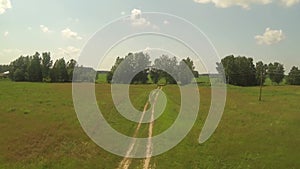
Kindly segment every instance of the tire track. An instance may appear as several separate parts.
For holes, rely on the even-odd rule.
[[[146,152],[146,159],[144,161],[143,169],[147,169],[150,168],[150,162],[153,150],[152,137],[153,134],[154,120],[155,107],[159,93],[160,92],[157,92],[155,98],[151,112],[151,121],[149,125],[148,136],[148,142]],[[163,88],[161,87],[157,88],[160,90]]]
[[[148,107],[149,103],[149,100],[145,105],[140,119],[137,127],[133,135],[133,139],[127,151],[125,156],[118,166],[118,169],[128,169],[132,161],[132,158],[129,158],[129,156],[132,152],[136,143],[137,138],[136,138],[142,123],[143,119]],[[151,136],[152,138],[152,133],[154,121],[154,106],[155,106],[158,95],[159,92],[157,92],[152,106],[151,115],[151,120],[152,122],[150,123],[149,128],[148,141],[146,154],[150,154],[146,159],[144,165],[144,167],[149,167],[151,155],[152,153],[152,141]],[[159,91],[161,88],[162,87],[158,87]],[[151,131],[150,129],[151,127]]]

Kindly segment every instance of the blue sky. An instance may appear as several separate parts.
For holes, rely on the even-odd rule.
[[[300,0],[222,0],[168,0],[104,0],[98,1],[94,0],[86,1],[56,0],[43,1],[33,0],[0,0],[0,64],[7,64],[21,55],[30,55],[37,51],[42,52],[47,51],[51,52],[53,59],[64,57],[67,59],[73,58],[77,58],[81,50],[93,34],[106,24],[120,17],[128,15],[135,16],[137,20],[131,22],[140,25],[151,25],[155,30],[155,26],[159,29],[162,25],[154,25],[154,22],[143,16],[143,12],[160,12],[172,14],[186,19],[201,29],[214,45],[218,53],[221,58],[230,54],[239,55],[244,55],[252,57],[257,61],[261,60],[267,63],[277,61],[284,63],[287,73],[293,65],[300,67],[299,51],[300,37],[300,24],[299,20],[300,16]],[[116,57],[111,55],[106,58],[107,62],[99,69],[109,69]],[[121,56],[125,48],[114,53]],[[170,31],[177,29],[182,28],[170,28]],[[140,45],[141,51],[144,46]],[[162,24],[173,24],[167,22]]]

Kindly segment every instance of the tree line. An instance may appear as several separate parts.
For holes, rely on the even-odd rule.
[[[272,82],[278,84],[282,82],[286,78],[287,83],[291,85],[300,85],[300,70],[294,66],[291,70],[287,77],[285,77],[285,72],[283,64],[277,62],[266,64],[261,61],[257,62],[254,66],[253,59],[250,57],[240,56],[236,57],[232,55],[222,58],[221,63],[217,63],[217,72],[225,74],[226,81],[228,84],[240,86],[256,86],[264,83],[268,76]]]
[[[107,75],[107,83],[126,83],[124,84],[132,83],[136,84],[137,83],[144,84],[149,82],[149,80],[156,84],[161,82],[167,84],[176,84],[179,80],[180,84],[187,84],[191,82],[194,77],[198,77],[198,73],[195,69],[194,63],[189,57],[178,62],[177,57],[170,57],[166,55],[163,55],[153,61],[155,62],[151,64],[150,57],[147,53],[140,52],[138,53],[130,53],[122,58],[117,56],[115,63],[110,70]]]
[[[111,69],[107,74],[106,79],[108,83],[116,82],[117,83],[138,83],[142,84],[149,83],[156,83],[176,84],[178,81],[181,84],[187,84],[191,82],[194,77],[198,78],[199,74],[195,69],[194,62],[188,57],[179,61],[174,57],[163,55],[151,62],[150,57],[147,53],[140,52],[138,53],[130,53],[123,58],[117,57],[115,62]],[[73,80],[73,73],[76,67],[75,79],[78,81],[95,81],[94,75],[96,74],[94,69],[81,66],[79,67],[76,61],[72,59],[66,62],[64,58],[58,59],[54,62],[51,59],[50,53],[46,52],[41,54],[37,52],[31,56],[21,56],[17,59],[13,61],[8,65],[0,65],[0,73],[2,72],[9,71],[9,78],[14,81],[47,82],[69,82]],[[220,63],[215,63],[217,64],[216,68],[218,72],[225,75],[226,81],[228,84],[240,86],[256,86],[264,83],[267,77],[274,83],[280,84],[285,79],[288,84],[293,85],[300,85],[300,69],[294,65],[287,76],[285,76],[284,64],[277,62],[266,64],[261,61],[254,64],[251,57],[240,56],[236,57],[231,55],[222,59]]]
[[[54,62],[51,59],[50,53],[47,52],[40,54],[37,51],[34,55],[30,56],[21,56],[9,64],[9,76],[11,80],[15,81],[19,81],[42,82],[67,82],[72,81],[74,67],[77,66],[77,62],[73,59],[66,62],[64,58],[58,59]]]

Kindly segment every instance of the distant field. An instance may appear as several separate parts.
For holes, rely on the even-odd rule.
[[[106,83],[107,82],[106,78],[106,74],[102,73],[97,75],[96,83]]]
[[[188,135],[178,146],[167,152],[151,159],[151,165],[158,169],[165,169],[170,168],[174,169],[223,168],[241,168],[262,168],[271,169],[284,168],[295,169],[300,168],[300,106],[299,102],[300,94],[300,86],[266,86],[263,90],[263,102],[258,102],[259,87],[239,87],[229,86],[227,101],[224,114],[220,124],[213,136],[205,144],[199,145],[197,140],[210,106],[210,88],[208,84],[199,86],[201,98],[199,115],[196,124]],[[71,88],[71,83],[60,84],[42,83],[16,83],[5,80],[0,82],[0,169],[7,169],[109,169],[117,167],[122,158],[114,155],[100,148],[91,141],[82,130],[77,119],[73,106]],[[130,122],[121,116],[113,107],[109,84],[96,84],[96,94],[99,106],[105,117],[115,129],[129,136],[135,131],[136,123]],[[176,118],[180,105],[180,97],[178,87],[174,85],[167,85],[163,89],[169,99],[165,112],[155,123],[154,134],[159,133],[169,127]],[[155,89],[156,85],[131,85],[130,90],[130,97],[133,104],[137,109],[142,110],[150,92]],[[148,125],[144,123],[141,127],[139,137],[147,136]],[[135,159],[129,168],[141,168],[142,159]],[[198,82],[207,84],[207,79],[201,78]]]

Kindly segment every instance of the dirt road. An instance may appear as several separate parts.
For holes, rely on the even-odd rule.
[[[146,148],[146,159],[143,160],[143,169],[148,169],[151,167],[150,164],[153,148],[152,141],[153,129],[154,125],[154,121],[155,105],[156,104],[159,93],[158,91],[157,93],[156,91],[154,100],[152,104],[151,115],[151,122],[149,123],[148,138],[148,142]],[[128,158],[128,157],[132,152],[136,144],[136,138],[140,128],[147,109],[149,104],[149,101],[145,104],[144,109],[138,124],[133,135],[133,139],[126,153],[126,155],[120,163],[118,167],[118,169],[128,169],[131,163],[132,159],[133,158]],[[161,90],[162,88],[163,87],[158,87],[158,90]]]

